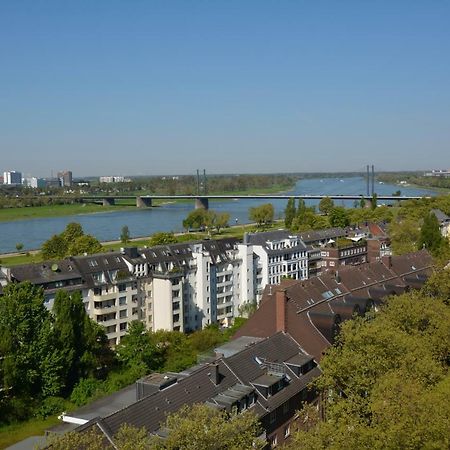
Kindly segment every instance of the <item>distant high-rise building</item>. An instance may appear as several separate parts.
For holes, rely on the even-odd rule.
[[[21,172],[13,171],[8,171],[4,172],[4,179],[3,183],[7,185],[18,185],[22,184],[22,176]]]
[[[32,178],[28,178],[24,179],[24,184],[32,188],[45,188],[46,186],[46,182],[44,178],[30,177]]]
[[[61,183],[61,186],[68,187],[72,186],[72,173],[73,172],[65,170],[67,171],[62,171],[57,173],[57,178],[59,178]]]

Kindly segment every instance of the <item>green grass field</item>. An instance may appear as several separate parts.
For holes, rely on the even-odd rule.
[[[55,205],[51,205],[31,207],[15,208],[6,208],[0,209],[0,221],[4,222],[7,221],[24,220],[37,218],[56,217],[81,214],[87,214],[112,211],[129,208],[136,208],[130,206],[122,205],[105,207],[101,205],[93,204],[83,204],[75,203],[77,204]]]
[[[0,427],[0,449],[4,449],[31,436],[35,436],[44,435],[45,430],[59,423],[61,423],[56,416],[52,416],[45,419],[32,419],[28,421]]]

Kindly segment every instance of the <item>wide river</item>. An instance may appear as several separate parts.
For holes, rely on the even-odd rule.
[[[78,222],[82,225],[85,232],[93,235],[102,241],[119,239],[121,228],[126,224],[129,228],[131,237],[146,236],[159,231],[182,231],[182,221],[193,208],[194,204],[186,203],[177,203],[149,209],[121,210],[114,212],[75,215],[63,217],[32,219],[0,223],[0,253],[11,252],[15,251],[16,243],[22,242],[25,250],[37,249],[51,236],[62,231],[69,222]],[[360,195],[366,193],[366,181],[362,176],[342,179],[332,178],[299,180],[293,190],[286,193],[296,195],[335,195],[339,194],[354,195]],[[230,224],[241,223],[249,223],[248,212],[250,207],[257,206],[267,202],[267,200],[241,200],[227,201],[210,201],[210,208],[218,212],[230,212]],[[402,195],[437,195],[431,190],[377,183],[374,188],[378,195],[390,195],[399,189]],[[273,200],[276,213],[276,217],[282,217],[287,200]],[[348,206],[352,205],[353,201],[339,202]],[[308,201],[307,204],[317,204],[317,201]]]

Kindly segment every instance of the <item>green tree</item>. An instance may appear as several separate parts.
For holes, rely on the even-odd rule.
[[[443,238],[440,232],[439,223],[436,217],[433,213],[429,213],[424,219],[420,232],[420,237],[418,243],[418,249],[427,248],[433,255],[437,255],[442,245]]]
[[[299,198],[298,203],[297,211],[296,212],[296,216],[301,218],[304,214],[307,209],[305,202],[302,198]]]
[[[221,229],[227,227],[230,218],[230,214],[228,213],[218,213],[214,211],[209,211],[209,217],[208,226],[216,229],[217,233],[221,233],[220,232]]]
[[[68,245],[64,238],[60,235],[54,235],[42,245],[41,252],[42,256],[44,260],[60,258],[64,258],[66,256],[68,249]]]
[[[285,227],[289,229],[291,227],[294,217],[295,219],[296,213],[295,200],[292,196],[288,201],[287,204],[285,211]]]
[[[448,448],[450,442],[448,431],[450,412],[448,397],[450,393],[450,377],[448,373],[448,362],[450,354],[450,308],[439,298],[431,298],[419,292],[412,292],[401,296],[389,298],[384,308],[368,317],[345,322],[342,326],[337,345],[329,349],[321,362],[322,374],[315,384],[326,396],[326,421],[312,423],[309,431],[300,431],[294,438],[291,448],[311,449],[410,448]]]
[[[137,367],[141,368],[144,374],[152,369],[157,369],[161,367],[162,356],[154,342],[150,338],[150,334],[146,331],[144,323],[140,321],[133,321],[130,325],[127,333],[121,340],[116,350],[116,354],[119,361],[123,364],[129,367]]]
[[[17,243],[16,244],[16,248],[17,252],[20,252],[23,248],[24,247],[23,243],[19,242]]]
[[[65,229],[61,234],[61,237],[69,244],[75,240],[76,239],[84,235],[84,232],[82,227],[80,223],[72,222],[68,224],[67,225]]]
[[[101,251],[102,247],[99,241],[91,235],[85,235],[81,226],[79,223],[72,222],[68,224],[63,232],[53,236],[43,244],[41,251],[43,259],[50,259],[63,258],[67,256],[77,255],[85,253],[90,254],[96,253]]]
[[[68,254],[72,256],[74,255],[78,255],[86,253],[91,254],[98,253],[102,251],[102,247],[100,243],[96,238],[91,235],[83,235],[83,236],[76,238],[69,246],[68,250]]]
[[[326,215],[328,215],[334,207],[335,206],[333,200],[329,197],[324,197],[320,200],[319,205],[319,211]]]
[[[0,423],[10,420],[26,418],[33,404],[33,400],[41,395],[43,382],[43,378],[49,371],[43,370],[42,351],[49,347],[50,314],[44,305],[43,290],[27,282],[19,284],[10,284],[4,287],[3,295],[0,299],[0,384],[2,395],[6,395],[0,403]],[[20,405],[22,399],[27,404]]]
[[[250,208],[249,211],[249,217],[252,221],[257,223],[258,227],[265,225],[267,225],[273,221],[274,217],[274,209],[272,204],[268,203],[267,204],[263,204],[259,206]]]
[[[391,222],[388,229],[391,240],[391,244],[392,250],[395,255],[400,255],[416,251],[420,235],[420,231],[416,220],[407,218],[406,219]]]
[[[371,206],[372,210],[375,210],[377,207],[377,194],[375,193],[373,193],[371,201]]]
[[[177,240],[174,234],[175,233],[165,232],[157,232],[152,235],[149,242],[151,246],[161,245],[165,245],[175,243],[177,242]]]
[[[329,216],[330,225],[333,227],[339,227],[343,228],[349,225],[350,223],[349,215],[347,211],[344,207],[335,207],[330,211]]]
[[[187,217],[183,221],[183,226],[186,230],[197,229],[203,229],[207,227],[209,223],[210,218],[207,210],[203,209],[204,208],[200,208],[194,210],[189,213]]]
[[[203,404],[196,404],[191,407],[185,406],[175,413],[169,414],[163,427],[169,432],[167,438],[152,437],[152,448],[171,450],[179,449],[190,450],[216,450],[219,442],[222,449],[246,450],[262,449],[267,443],[257,438],[262,431],[257,418],[253,413],[248,411],[240,414],[233,414],[229,415],[225,412],[214,410]]]
[[[127,225],[124,225],[121,230],[121,233],[120,238],[121,242],[125,244],[129,242],[130,240],[130,234],[129,229]]]
[[[82,378],[95,375],[99,368],[110,362],[112,355],[107,345],[104,330],[91,320],[86,313],[80,292],[76,292],[71,295],[66,291],[61,290],[56,293],[52,314],[54,318],[53,329],[58,342],[58,351],[64,358],[62,378],[65,382],[65,394],[70,393],[77,382]]]

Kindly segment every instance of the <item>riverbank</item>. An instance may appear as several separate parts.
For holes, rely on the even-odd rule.
[[[210,234],[206,232],[202,232],[190,233],[186,232],[174,234],[177,243],[188,242],[205,239],[219,239],[233,237],[241,239],[245,232],[251,232],[258,231],[256,224],[247,224],[243,225],[233,225],[223,229],[217,234]],[[9,267],[26,264],[43,262],[39,249],[23,252],[12,252],[0,254],[0,265]],[[143,236],[132,238],[126,243],[121,242],[120,240],[106,241],[101,242],[104,252],[116,251],[123,247],[129,246],[142,247],[151,245],[150,241],[152,236]],[[276,229],[285,224],[283,220],[275,220],[273,223],[265,227],[264,231]]]

